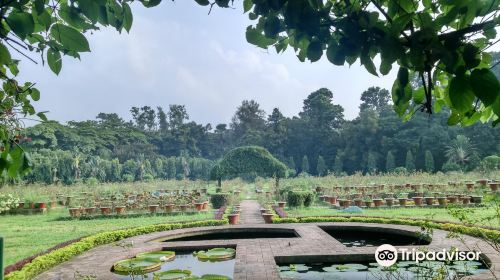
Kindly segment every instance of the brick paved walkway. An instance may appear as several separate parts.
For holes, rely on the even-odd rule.
[[[260,212],[260,205],[257,201],[253,200],[244,200],[240,203],[241,207],[240,220],[240,224],[264,224],[264,220]]]
[[[321,223],[299,224],[255,224],[261,221],[254,215],[258,209],[258,204],[254,201],[242,201],[243,223],[252,222],[248,224],[229,226],[190,228],[148,234],[125,239],[125,242],[133,241],[134,247],[127,249],[111,244],[100,246],[75,257],[68,261],[57,266],[35,278],[39,280],[62,280],[73,279],[76,271],[86,275],[96,275],[97,279],[114,280],[119,278],[110,271],[114,262],[131,257],[139,253],[158,250],[193,250],[214,247],[236,247],[236,255],[234,273],[234,280],[271,280],[280,279],[275,262],[292,263],[325,262],[354,262],[373,261],[376,247],[352,247],[348,248],[322,230],[318,226],[338,227],[342,228],[349,227],[355,227],[371,228],[375,231],[387,230],[407,235],[414,235],[421,230],[417,227],[398,225],[351,223]],[[243,229],[248,229],[251,236],[250,229],[271,230],[294,229],[299,236],[294,238],[269,238],[247,239],[191,241],[162,241],[170,237],[190,235],[218,231],[230,231],[238,228]],[[424,247],[434,251],[455,247],[460,250],[469,251],[473,248],[480,251],[490,260],[494,274],[500,277],[500,255],[490,245],[479,239],[464,235],[466,246],[456,239],[447,238],[448,231],[434,230],[431,243]],[[492,274],[484,273],[467,278],[478,280],[492,279]],[[400,248],[407,248],[411,250],[415,246],[396,246]]]

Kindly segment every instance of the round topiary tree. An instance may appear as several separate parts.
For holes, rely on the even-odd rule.
[[[277,159],[263,147],[255,146],[242,146],[234,149],[230,151],[217,163],[211,168],[210,176],[212,180],[217,180],[219,190],[221,187],[221,183],[223,179],[231,179],[239,176],[239,175],[253,172],[262,177],[274,177],[276,180],[276,188],[278,188],[280,178],[284,178],[287,173],[287,169],[286,165]]]

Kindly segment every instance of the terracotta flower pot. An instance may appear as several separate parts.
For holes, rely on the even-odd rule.
[[[203,201],[202,210],[204,210],[208,209],[208,201],[204,201],[206,202],[204,202]]]
[[[115,209],[116,214],[124,214],[126,209],[126,207],[124,206],[116,206]]]
[[[421,197],[413,197],[413,200],[416,206],[421,206],[422,204],[423,198]]]
[[[456,196],[448,196],[447,199],[448,197],[448,202],[452,204],[457,203],[458,201],[458,197]]]
[[[174,204],[166,204],[164,207],[164,209],[166,213],[170,213],[173,212],[174,206]]]
[[[107,215],[111,213],[111,208],[109,207],[100,207],[101,214],[103,215]]]
[[[273,217],[274,215],[269,213],[266,213],[262,214],[262,216],[263,217],[266,224],[270,224],[273,223]]]
[[[465,184],[466,186],[468,191],[473,191],[474,187],[475,184],[473,183],[467,183]]]
[[[46,203],[44,202],[39,202],[37,203],[36,204],[36,208],[41,209],[46,209]]]
[[[383,200],[381,199],[373,199],[373,202],[375,207],[379,207],[383,205]]]
[[[94,214],[95,213],[95,209],[97,208],[94,207],[87,207],[89,208],[84,208],[84,210],[85,214],[90,215]]]
[[[199,211],[203,210],[203,204],[205,203],[196,203],[194,204],[197,211]]]
[[[337,203],[337,197],[335,196],[330,196],[329,198],[328,196],[329,202],[329,203],[333,205]]]
[[[438,204],[441,206],[446,206],[448,201],[449,200],[445,197],[438,197],[437,200],[438,200]]]
[[[179,206],[181,211],[184,212],[186,212],[188,207],[188,205],[181,205]]]
[[[30,202],[29,204],[29,208],[32,209],[36,208],[35,207],[35,203],[34,202]]]
[[[496,182],[494,183],[489,183],[490,188],[492,192],[493,192],[497,191],[499,184],[500,183],[496,183]]]
[[[278,202],[278,207],[282,209],[284,209],[284,208],[286,204],[286,202]]]
[[[434,203],[434,197],[426,197],[424,198],[426,203],[428,206],[432,206]]]
[[[477,184],[478,183],[483,186],[486,186],[487,182],[488,184],[488,179],[479,179],[481,180],[477,180]]]
[[[470,202],[470,198],[469,196],[466,196],[462,197],[462,202],[464,205],[468,205]]]
[[[238,223],[239,219],[239,212],[238,214],[234,213],[235,214],[229,214],[228,217],[229,224],[234,225],[236,225]]]
[[[363,200],[359,199],[355,199],[354,202],[355,206],[360,207],[364,206],[363,205]]]
[[[53,209],[57,207],[57,201],[50,201],[50,208]]]
[[[80,216],[81,213],[80,208],[69,208],[69,212],[71,217],[75,217]]]
[[[481,204],[482,202],[482,198],[484,197],[480,196],[472,196],[471,198],[471,202],[477,204]]]
[[[159,206],[160,205],[148,205],[148,206],[150,213],[156,213]]]
[[[389,207],[393,206],[394,200],[394,198],[386,198],[385,201],[387,206]]]
[[[399,205],[403,207],[407,205],[407,199],[405,198],[399,198],[398,201],[399,201]]]
[[[351,200],[344,200],[343,205],[344,208],[346,208],[350,206],[352,202]]]

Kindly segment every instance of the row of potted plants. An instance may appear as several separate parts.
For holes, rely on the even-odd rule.
[[[326,202],[330,203],[331,205],[335,205],[338,203],[339,206],[345,208],[354,205],[360,207],[379,207],[385,205],[389,207],[397,205],[402,206],[407,206],[411,205],[420,206],[433,206],[437,205],[441,206],[445,206],[449,203],[454,204],[460,203],[466,205],[471,203],[478,204],[482,204],[482,196],[454,195],[447,195],[449,196],[430,197],[415,196],[411,198],[403,197],[393,198],[395,197],[377,198],[368,198],[364,199],[360,198],[350,199],[340,199],[335,196],[322,196],[321,199]]]

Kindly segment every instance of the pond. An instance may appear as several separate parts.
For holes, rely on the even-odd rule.
[[[430,239],[429,237],[410,232],[384,231],[380,229],[363,227],[358,228],[324,227],[319,227],[324,231],[343,244],[348,247],[379,246],[383,244],[390,244],[394,246],[421,245],[426,245],[430,244]]]
[[[276,238],[295,238],[299,236],[295,230],[291,229],[263,228],[237,228],[233,229],[226,229],[214,231],[202,232],[189,233],[188,235],[176,236],[161,240],[165,242],[169,241],[191,241],[214,240],[223,240],[246,239]]]
[[[152,275],[171,270],[186,270],[190,271],[192,275],[200,277],[204,275],[219,275],[227,277],[227,279],[232,279],[234,272],[235,259],[216,261],[200,261],[197,256],[193,256],[193,251],[176,251],[174,252],[176,253],[175,257],[172,261],[162,262],[160,268],[145,274],[148,278],[144,277],[144,279],[154,279]],[[124,280],[139,279],[143,279],[143,275],[141,276],[121,275],[117,274],[120,279]]]
[[[352,280],[383,279],[438,279],[449,280],[459,278],[470,275],[482,273],[488,271],[487,266],[480,262],[468,261],[458,261],[447,264],[437,261],[426,261],[419,263],[402,261],[389,268],[380,267],[377,263],[330,263],[298,264],[279,265],[280,277],[288,279],[319,280],[317,279],[339,279]]]

